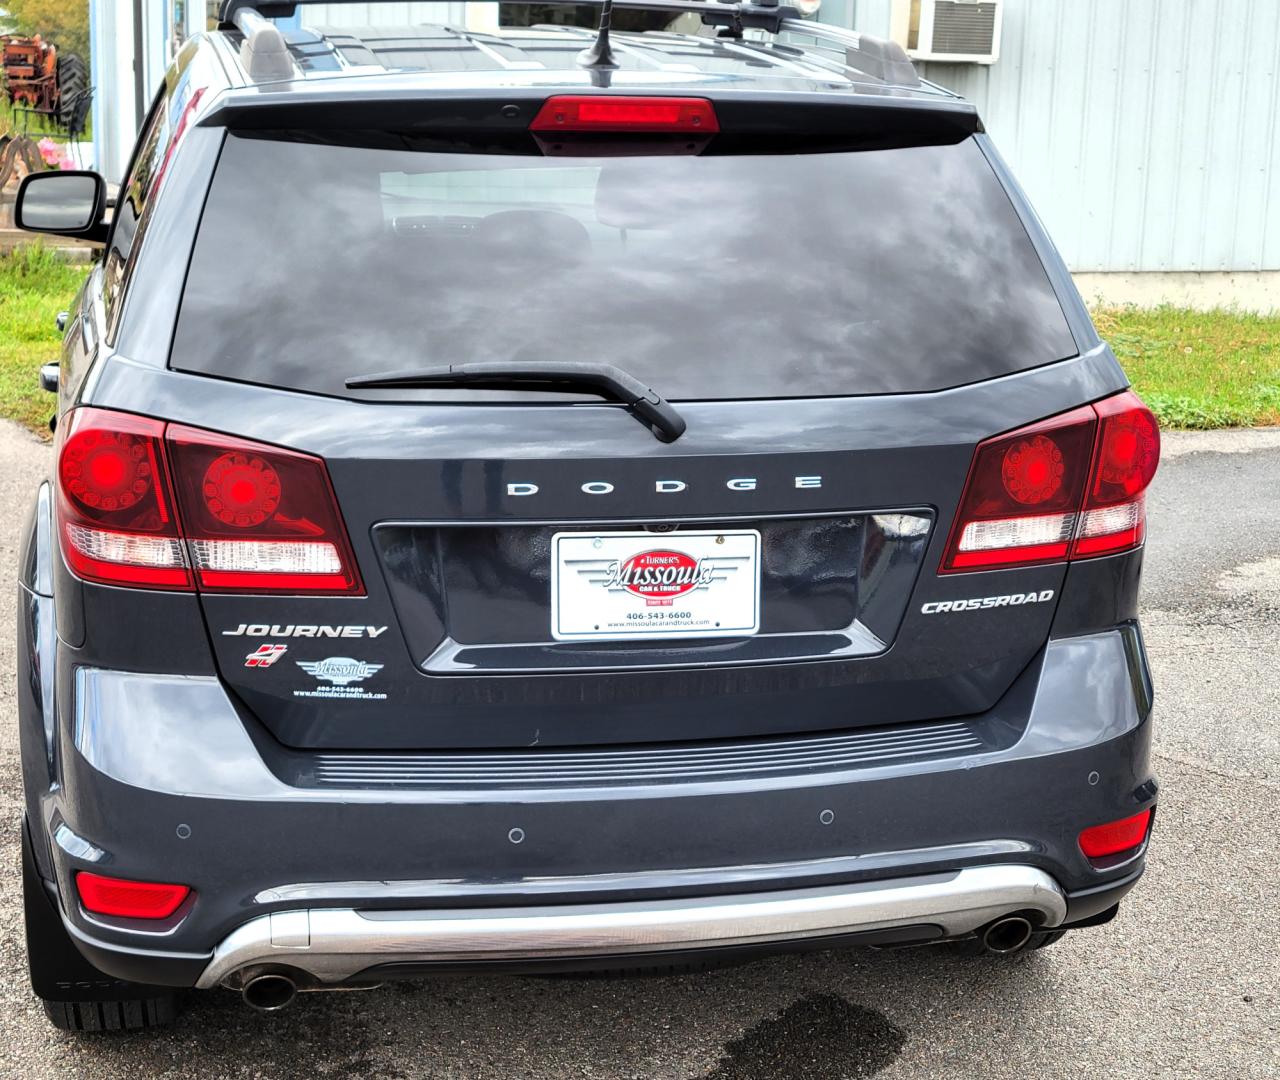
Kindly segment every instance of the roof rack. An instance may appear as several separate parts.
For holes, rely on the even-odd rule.
[[[251,5],[242,3],[237,8],[232,0],[226,6],[236,8],[231,13],[231,19],[244,36],[240,51],[241,64],[252,79],[257,80],[289,79],[294,73],[294,66],[286,43],[280,30]]]
[[[802,18],[798,9],[774,0],[614,0],[614,8],[660,12],[700,14],[704,25],[721,27],[726,36],[741,37],[746,29],[761,30],[771,34],[796,33],[811,37],[820,48],[843,50],[846,65],[894,86],[918,87],[922,83],[910,58],[900,44]],[[267,18],[293,16],[299,6],[318,3],[337,4],[365,3],[369,0],[222,0],[219,16],[221,26],[238,28],[245,37],[240,56],[249,76],[256,80],[288,78],[292,71],[291,61],[282,34]],[[507,4],[599,7],[602,0],[500,0]]]

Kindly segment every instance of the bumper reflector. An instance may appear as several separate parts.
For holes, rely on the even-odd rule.
[[[1083,853],[1091,859],[1103,858],[1136,849],[1145,841],[1148,831],[1152,812],[1149,808],[1136,815],[1121,820],[1090,827],[1082,831],[1079,836],[1079,845]]]
[[[163,919],[172,915],[190,895],[191,889],[186,885],[131,881],[103,876],[82,870],[76,876],[76,885],[82,905],[87,911],[97,914],[116,917],[138,919]]]

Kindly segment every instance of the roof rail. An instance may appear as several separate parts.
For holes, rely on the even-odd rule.
[[[922,83],[911,60],[900,44],[802,18],[800,11],[777,0],[613,0],[614,8],[661,12],[700,14],[705,25],[722,27],[729,36],[740,37],[745,29],[758,29],[773,34],[800,33],[845,50],[847,66],[897,86],[916,87]],[[252,34],[245,27],[245,19],[261,33],[267,17],[292,17],[299,6],[318,3],[337,4],[366,3],[370,0],[222,0],[219,15],[221,25],[239,27],[249,43]],[[599,7],[602,0],[500,0],[507,4]],[[262,48],[265,55],[276,52],[273,41],[264,38]],[[259,76],[250,70],[251,77],[282,77],[273,70],[271,76]],[[265,71],[267,60],[258,61]]]
[[[914,64],[902,46],[896,41],[878,38],[811,20],[789,19],[783,21],[781,32],[810,36],[821,47],[835,47],[843,51],[845,65],[892,85],[902,87],[920,87],[922,81]]]

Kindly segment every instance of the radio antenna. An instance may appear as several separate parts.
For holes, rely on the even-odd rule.
[[[591,47],[581,52],[577,58],[577,63],[584,67],[594,69],[617,69],[620,65],[615,60],[610,41],[610,28],[613,4],[613,0],[603,0],[597,36]]]

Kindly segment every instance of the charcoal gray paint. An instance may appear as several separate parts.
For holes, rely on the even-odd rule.
[[[492,903],[713,893],[861,880],[996,862],[1032,863],[1053,875],[1083,918],[1132,887],[1143,860],[1098,871],[1075,844],[1080,823],[1114,820],[1154,804],[1150,749],[1151,682],[1134,616],[1141,552],[1063,566],[941,576],[936,571],[974,446],[979,440],[1122,390],[1127,384],[1028,205],[983,136],[979,136],[1046,265],[1081,355],[1021,374],[940,393],[859,399],[682,404],[689,434],[663,445],[615,406],[426,406],[345,402],[182,374],[166,368],[185,266],[227,118],[250,121],[258,98],[280,110],[340,104],[348,87],[227,91],[217,46],[167,92],[207,83],[208,94],[156,201],[115,336],[109,342],[97,270],[77,307],[84,332],[67,336],[59,411],[84,403],[151,415],[319,454],[327,460],[369,594],[361,599],[200,597],[82,584],[71,576],[51,538],[49,488],[40,488],[23,547],[19,610],[19,721],[27,804],[41,873],[57,884],[71,932],[104,972],[157,983],[192,985],[216,942],[245,919],[298,902],[385,907]],[[775,514],[859,513],[900,506],[906,490],[938,520],[919,559],[911,599],[883,655],[771,666],[595,676],[427,676],[401,633],[373,534],[375,523],[476,520],[629,523]],[[834,731],[965,713],[983,748],[965,754],[804,774],[513,790],[326,789],[316,781],[317,748],[370,748],[524,747],[543,738],[569,746],[661,738],[664,709],[697,723],[698,738],[775,739],[825,726]],[[244,622],[388,625],[387,635],[342,646],[373,650],[404,697],[383,711],[273,710],[260,720],[235,655],[246,643],[220,633]],[[191,882],[200,897],[183,919],[157,933],[86,917],[73,902],[72,874],[88,866],[125,876]],[[1054,602],[941,617],[920,615],[922,603],[1030,591],[1055,593]],[[726,475],[778,478],[823,474],[822,489],[727,490]],[[402,76],[350,81],[353,97],[418,93]],[[538,507],[496,496],[509,481],[539,484]],[[607,478],[623,497],[606,509],[580,485]],[[697,500],[653,491],[655,477],[685,478]],[[972,126],[971,106],[931,102]],[[473,722],[426,724],[427,708]],[[916,108],[890,96],[875,107]],[[530,83],[521,100],[549,92]]]

